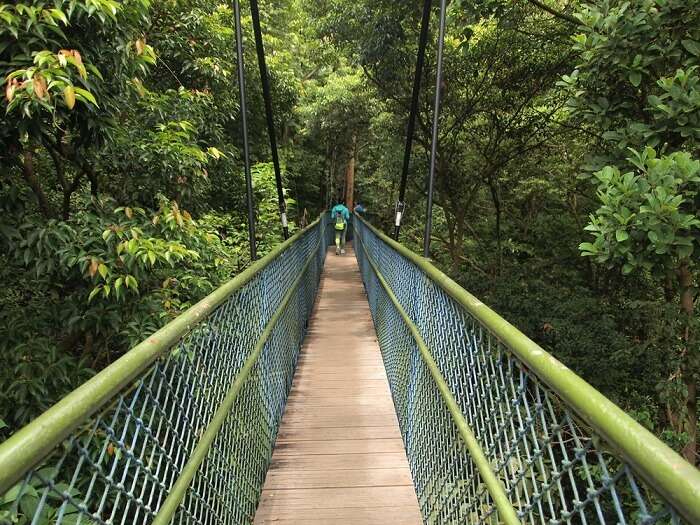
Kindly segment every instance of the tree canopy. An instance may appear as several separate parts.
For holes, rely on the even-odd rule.
[[[692,461],[697,462],[697,384],[700,371],[697,300],[700,237],[700,0],[451,0],[448,8],[431,256],[443,270],[593,384]],[[0,5],[0,80],[4,94],[0,116],[0,349],[0,440],[93,374],[248,265],[247,217],[232,4],[200,0],[18,0]],[[389,230],[397,195],[423,3],[382,0],[264,0],[261,11],[285,190],[293,230],[348,193],[365,204],[371,221]],[[281,241],[276,192],[248,5],[243,1],[244,42],[258,242],[262,254]],[[415,249],[422,244],[436,67],[436,16],[434,11],[422,84],[402,241]]]

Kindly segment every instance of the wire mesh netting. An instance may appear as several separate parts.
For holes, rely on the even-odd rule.
[[[455,423],[407,325],[379,279],[370,258],[421,335],[465,418],[521,521],[530,524],[662,524],[683,523],[672,507],[648,486],[618,454],[568,407],[566,403],[537,377],[459,303],[412,262],[356,218],[357,255],[387,373],[423,517],[426,523],[501,523],[493,501],[459,433]]]
[[[323,220],[306,231],[190,331],[97,414],[89,418],[40,465],[1,498],[0,524],[120,524],[151,523],[212,418],[292,283],[299,281],[275,326],[202,465],[195,476],[173,522],[239,524],[251,521],[256,509],[283,409],[292,381],[296,360],[314,301],[325,255],[326,235]]]

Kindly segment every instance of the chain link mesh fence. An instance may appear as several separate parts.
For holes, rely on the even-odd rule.
[[[238,524],[252,521],[264,479],[321,274],[327,241],[324,221],[318,221],[269,258],[266,264],[208,315],[191,328],[173,347],[163,348],[160,357],[81,425],[0,499],[0,524],[46,524],[67,525],[151,523],[248,357],[287,292],[291,294],[207,456],[196,473],[173,523],[215,523]],[[289,286],[296,281],[298,286],[292,291]]]
[[[382,277],[419,333],[467,422],[522,524],[677,524],[683,522],[672,506],[655,492],[622,457],[554,391],[472,314],[419,266],[355,217],[356,252],[371,309],[422,513],[426,523],[503,523],[479,470],[458,432],[457,426],[406,322],[381,281]]]

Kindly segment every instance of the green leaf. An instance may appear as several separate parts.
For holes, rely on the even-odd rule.
[[[628,239],[629,239],[629,234],[627,231],[623,230],[617,230],[616,233],[616,240],[619,242],[623,242]]]
[[[223,156],[225,156],[221,151],[214,147],[209,147],[208,149],[208,153],[213,157],[217,159],[219,159]]]
[[[96,286],[91,292],[88,298],[88,302],[91,302],[94,297],[101,291],[102,286]]]
[[[632,71],[629,75],[629,79],[633,86],[637,87],[640,85],[641,81],[641,73],[638,71]]]
[[[86,101],[96,106],[98,106],[97,102],[93,94],[86,90],[78,87],[74,87],[76,98]]]
[[[53,8],[55,9],[50,9],[51,16],[56,19],[62,22],[66,25],[70,24],[69,23],[68,19],[64,13],[61,10]]]
[[[125,278],[125,283],[127,287],[127,288],[131,288],[135,290],[137,290],[138,286],[138,284],[136,280],[133,276],[129,275],[128,274]]]
[[[579,245],[579,250],[585,252],[590,252],[588,253],[594,254],[598,252],[598,251],[597,247],[593,244],[588,242],[584,242]]]
[[[629,274],[634,270],[634,266],[633,265],[629,263],[625,263],[622,268],[622,272],[624,275],[628,275]]]
[[[32,496],[25,496],[20,499],[20,508],[25,515],[30,516],[34,515],[39,505],[39,498]]]
[[[700,43],[693,40],[686,39],[681,41],[681,43],[686,50],[690,53],[696,56],[700,56]]]
[[[100,275],[101,275],[103,279],[106,278],[106,277],[108,273],[108,269],[106,265],[102,264],[101,263],[98,267],[98,271]]]
[[[18,483],[6,492],[4,496],[0,500],[5,503],[10,503],[15,501],[18,497],[22,488],[23,483]]]

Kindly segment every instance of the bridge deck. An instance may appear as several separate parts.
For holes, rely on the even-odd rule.
[[[421,518],[381,356],[356,260],[350,247],[346,256],[338,257],[329,252],[308,334],[301,355],[254,523],[307,524],[335,523],[362,524],[378,523],[419,524]]]

